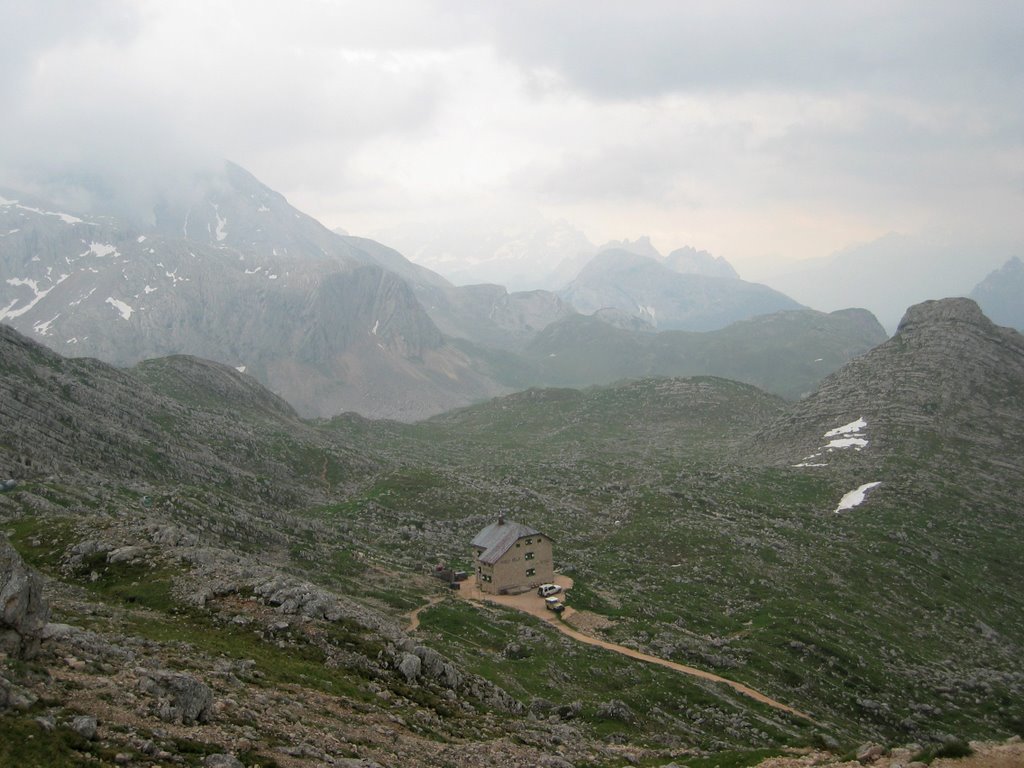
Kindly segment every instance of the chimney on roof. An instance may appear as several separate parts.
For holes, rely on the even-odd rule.
[[[503,525],[505,522],[505,518],[503,513],[499,513],[498,520],[498,525]]]

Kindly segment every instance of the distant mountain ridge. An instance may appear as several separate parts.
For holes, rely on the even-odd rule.
[[[800,304],[772,289],[735,278],[678,272],[652,257],[621,248],[609,248],[598,253],[560,295],[585,315],[610,306],[643,319],[659,330],[707,331],[721,329],[734,322],[779,311],[802,308]],[[683,264],[692,254],[677,252],[676,264]]]
[[[1006,258],[994,247],[980,248],[974,241],[953,241],[935,233],[916,236],[891,233],[870,242],[845,248],[827,256],[798,262],[759,277],[762,282],[815,309],[830,311],[855,306],[866,308],[873,313],[890,333],[894,331],[907,308],[922,301],[967,295],[974,285]]]
[[[725,258],[720,256],[716,257],[706,251],[696,249],[688,246],[671,251],[665,259],[665,264],[675,271],[684,274],[695,274],[710,277],[739,279],[739,275],[729,262]]]
[[[995,323],[1011,327],[1024,332],[1024,263],[1017,257],[1012,257],[1001,267],[991,273],[971,291],[970,297],[976,301],[985,313]]]
[[[574,316],[549,325],[524,351],[524,355],[536,368],[536,379],[548,386],[578,387],[646,376],[717,376],[751,384],[774,394],[794,400],[810,392],[825,375],[886,340],[885,332],[871,314],[863,310],[846,310],[829,314],[804,309],[784,311],[736,323],[720,330],[704,332],[665,331],[658,333],[610,325],[598,316]]]

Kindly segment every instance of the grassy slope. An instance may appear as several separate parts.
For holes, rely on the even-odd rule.
[[[1020,727],[1023,574],[1015,542],[1024,534],[1011,489],[980,491],[921,467],[887,466],[888,481],[863,508],[839,517],[831,512],[850,485],[845,475],[739,465],[730,457],[754,429],[779,413],[781,402],[747,386],[710,378],[687,381],[652,380],[582,392],[532,391],[411,426],[340,418],[315,430],[300,424],[246,422],[228,403],[213,404],[222,420],[240,419],[245,442],[211,437],[210,450],[248,466],[273,468],[274,482],[237,491],[238,481],[215,487],[155,486],[153,506],[214,541],[269,555],[284,568],[400,615],[432,590],[406,578],[439,558],[466,565],[469,538],[500,509],[553,535],[557,560],[578,579],[572,602],[615,619],[609,637],[740,680],[817,717],[823,729],[851,742],[871,737],[900,742],[947,733],[1001,735]],[[599,736],[675,746],[680,741],[715,748],[808,741],[807,728],[738,698],[613,655],[577,647],[525,617],[444,603],[423,614],[423,626],[441,649],[525,699],[539,696],[562,708],[579,701],[579,720]],[[56,507],[116,516],[138,511],[138,491],[112,489],[97,498],[47,484],[30,490]],[[221,653],[232,639],[205,630],[201,615],[187,639],[209,654]],[[139,580],[114,574],[93,587],[104,600],[121,601]],[[152,626],[178,625],[178,606],[142,595],[129,595],[166,617]],[[636,719],[609,719],[600,707],[621,698]],[[201,413],[176,411],[193,441]],[[292,679],[306,686],[317,665],[315,659]],[[304,658],[282,653],[277,663],[285,672]],[[34,546],[28,533],[18,540],[27,555]],[[246,646],[238,654],[276,653]],[[173,448],[176,426],[164,427]],[[523,658],[543,659],[537,670]]]
[[[974,490],[957,481],[894,462],[852,485],[849,475],[812,469],[737,467],[728,460],[729,447],[778,407],[770,399],[716,380],[703,380],[709,391],[690,388],[676,392],[676,401],[653,381],[585,392],[538,390],[439,418],[387,437],[417,469],[374,498],[375,518],[422,527],[425,534],[387,542],[392,552],[413,552],[429,540],[444,555],[466,564],[465,542],[494,509],[549,531],[557,543],[556,560],[578,580],[572,603],[616,619],[609,637],[739,679],[809,712],[850,738],[925,739],[952,733],[1000,735],[1022,728],[1016,710],[1024,683],[1017,664],[1024,635],[1024,581],[1016,545],[1024,531],[1009,491]],[[866,505],[840,516],[833,513],[839,498],[858,483],[886,479]]]

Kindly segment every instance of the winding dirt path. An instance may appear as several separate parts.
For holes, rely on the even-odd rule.
[[[415,609],[408,614],[409,624],[405,631],[412,632],[419,628],[420,621],[419,617],[421,612],[432,607],[440,602],[444,599],[445,595],[436,595],[429,598],[427,603]]]
[[[522,611],[546,621],[562,633],[582,643],[603,648],[631,658],[668,668],[698,678],[727,685],[743,695],[781,711],[788,713],[811,722],[815,722],[809,715],[769,697],[743,684],[712,673],[648,654],[583,633],[567,623],[575,613],[572,607],[566,606],[560,621],[555,613],[546,609],[543,600],[533,591],[519,595],[490,595],[480,591],[474,577],[470,576],[469,580],[462,583],[461,589],[454,593],[459,597],[474,602],[490,602]],[[554,581],[566,590],[573,586],[573,579],[559,574]],[[414,612],[418,626],[418,612],[430,606],[424,606]]]

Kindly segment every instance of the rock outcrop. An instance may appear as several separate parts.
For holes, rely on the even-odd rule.
[[[49,606],[43,595],[41,578],[25,564],[21,557],[5,538],[0,537],[0,649],[11,655],[28,659],[34,658],[38,652],[42,633],[49,616]]]
[[[955,298],[924,302],[909,308],[891,339],[858,358],[824,380],[820,387],[760,434],[751,446],[761,459],[796,465],[822,449],[827,432],[863,419],[867,443],[862,450],[835,452],[838,464],[858,455],[858,463],[896,453],[907,460],[924,450],[954,450],[964,439],[985,447],[985,454],[998,458],[1003,470],[1024,476],[1024,468],[1011,457],[1019,456],[1024,434],[1024,336],[1011,329],[994,325],[971,299]],[[976,449],[968,459],[981,459],[981,452]]]
[[[146,670],[141,673],[139,685],[140,689],[155,699],[156,712],[161,720],[189,725],[206,722],[209,718],[213,701],[213,695],[211,689],[191,675],[160,670]]]

